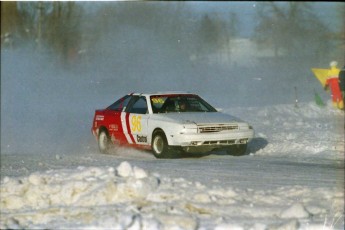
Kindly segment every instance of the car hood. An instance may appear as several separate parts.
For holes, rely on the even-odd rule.
[[[210,123],[225,123],[240,122],[244,122],[241,120],[231,115],[219,112],[188,112],[180,113],[176,112],[178,113],[174,113],[154,114],[162,120],[164,120],[172,122],[177,122],[182,124],[191,123],[201,124]]]

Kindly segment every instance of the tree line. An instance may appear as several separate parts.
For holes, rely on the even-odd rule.
[[[225,50],[231,55],[232,45],[231,41],[239,37],[239,33],[241,29],[240,12],[233,11],[230,6],[227,15],[218,15],[213,13],[195,14],[191,8],[183,2],[166,3],[162,2],[116,2],[88,3],[64,1],[42,2],[15,2],[1,1],[1,47],[15,49],[25,45],[30,45],[39,51],[43,47],[56,55],[64,62],[73,62],[81,57],[90,59],[95,54],[104,54],[113,52],[110,46],[122,53],[132,44],[140,46],[134,40],[138,39],[148,43],[147,47],[154,49],[162,47],[159,51],[163,55],[179,55],[175,58],[192,58],[200,60],[207,55]],[[288,58],[294,60],[301,58],[317,62],[334,56],[341,57],[344,47],[345,34],[344,25],[335,32],[331,31],[315,13],[311,2],[288,2],[283,5],[278,2],[264,2],[257,4],[255,30],[251,39],[260,49],[268,48],[274,50],[274,58]],[[334,12],[340,20],[345,21],[345,5],[339,2],[339,9]],[[134,36],[133,40],[127,38],[125,36]],[[121,49],[117,46],[126,47]]]

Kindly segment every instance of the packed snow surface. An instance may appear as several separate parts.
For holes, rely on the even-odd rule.
[[[1,153],[1,206],[0,229],[38,229],[42,228],[57,229],[159,229],[251,229],[255,230],[268,229],[344,229],[344,112],[335,109],[329,104],[324,107],[319,107],[313,102],[294,105],[281,105],[258,107],[224,109],[223,112],[237,116],[253,125],[257,135],[249,145],[248,154],[240,157],[230,156],[220,152],[160,160],[154,158],[150,152],[121,148],[109,155],[98,154],[96,142],[90,142],[83,153],[47,153],[27,154]]]

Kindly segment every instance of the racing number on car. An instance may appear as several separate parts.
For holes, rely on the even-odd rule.
[[[153,98],[151,99],[154,104],[164,104],[164,100],[161,98]]]
[[[142,117],[140,116],[132,116],[131,121],[131,131],[133,132],[137,132],[135,131],[141,132],[142,129],[141,120]]]

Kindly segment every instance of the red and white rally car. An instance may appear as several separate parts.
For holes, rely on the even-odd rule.
[[[254,130],[250,125],[230,115],[219,112],[199,96],[195,94],[180,92],[165,92],[163,93],[133,93],[126,95],[115,102],[105,109],[95,111],[92,128],[92,132],[98,142],[99,150],[104,153],[108,152],[111,147],[115,147],[121,145],[125,145],[152,150],[155,157],[160,158],[167,158],[172,157],[178,152],[206,152],[218,149],[224,149],[230,154],[244,154],[247,148],[247,144],[254,136]]]

